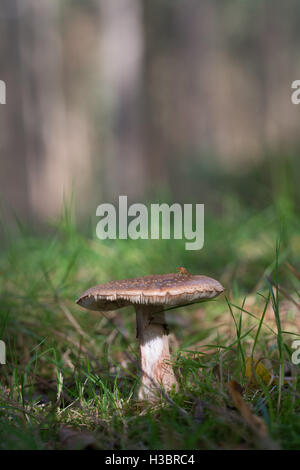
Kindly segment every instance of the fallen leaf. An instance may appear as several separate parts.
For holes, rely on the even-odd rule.
[[[247,424],[252,430],[255,436],[259,438],[259,444],[269,449],[278,449],[277,444],[272,441],[269,436],[268,431],[266,424],[264,420],[253,413],[250,408],[248,404],[243,400],[242,393],[242,387],[235,381],[233,380],[229,382],[229,390],[233,400],[235,406]]]
[[[245,375],[250,381],[252,383],[259,386],[259,382],[258,378],[266,385],[270,385],[276,382],[275,381],[274,375],[272,375],[268,369],[264,366],[260,360],[256,360],[251,357],[247,357],[246,360]]]
[[[277,375],[273,375],[264,365],[260,360],[256,360],[250,357],[246,358],[245,377],[247,377],[252,384],[259,386],[261,380],[266,386],[275,385],[279,383],[279,378]],[[286,385],[292,382],[295,379],[291,377],[284,377],[283,385]]]
[[[97,449],[96,445],[96,441],[93,435],[85,431],[80,431],[76,429],[69,427],[61,427],[58,433],[59,439],[62,445],[65,449],[72,450],[85,450],[90,449],[92,450]]]

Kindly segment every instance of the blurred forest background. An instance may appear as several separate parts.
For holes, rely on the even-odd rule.
[[[221,207],[224,188],[232,188],[249,204],[260,206],[268,203],[279,190],[279,183],[296,177],[297,155],[299,144],[299,108],[291,103],[291,82],[300,77],[300,7],[297,1],[195,0],[182,1],[162,0],[2,0],[0,8],[0,77],[7,84],[7,103],[0,108],[0,179],[2,212],[30,220],[44,221],[60,212],[64,200],[73,192],[78,215],[85,216],[95,215],[96,206],[102,202],[116,202],[119,195],[126,194],[133,201],[151,201],[159,195],[176,202],[196,202]]]
[[[0,104],[0,333],[7,347],[7,363],[0,366],[0,449],[92,448],[95,439],[99,449],[226,449],[267,448],[300,449],[300,419],[299,366],[292,362],[292,341],[300,336],[300,223],[299,210],[300,138],[299,127],[300,105],[291,104],[292,82],[300,79],[300,1],[291,0],[0,0],[0,80],[6,81],[6,105]],[[87,288],[105,281],[175,271],[177,266],[218,279],[227,290],[215,301],[167,312],[174,369],[180,382],[180,392],[160,408],[140,413],[133,393],[140,380],[135,315],[110,312],[105,315],[81,310],[74,300]],[[97,240],[96,235],[96,207],[102,203],[118,203],[119,195],[128,195],[128,203],[205,203],[205,241],[203,251],[185,251],[184,240]],[[92,433],[83,442],[67,444],[68,426]],[[267,371],[260,376],[261,359]]]

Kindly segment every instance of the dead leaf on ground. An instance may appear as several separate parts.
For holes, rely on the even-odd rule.
[[[269,436],[268,431],[266,424],[264,420],[253,413],[250,408],[248,404],[243,400],[242,393],[242,387],[235,381],[233,380],[229,382],[229,390],[233,400],[235,406],[247,424],[251,429],[256,437],[259,438],[259,442],[264,448],[269,449],[278,449],[277,444],[273,442]]]
[[[250,357],[247,357],[246,360],[245,375],[251,383],[256,385],[260,385],[259,380],[260,380],[267,386],[271,385],[271,384],[275,383],[274,376],[264,365],[260,360],[256,360]]]
[[[245,377],[249,378],[249,382],[259,388],[261,385],[260,381],[267,386],[276,385],[279,383],[279,377],[273,374],[270,369],[269,369],[262,363],[260,359],[258,360],[247,356],[246,360]],[[284,377],[283,385],[288,385],[294,380],[293,377]]]
[[[97,449],[96,442],[94,436],[86,431],[80,431],[76,429],[69,427],[61,427],[58,433],[59,439],[64,449],[73,450],[93,450]]]

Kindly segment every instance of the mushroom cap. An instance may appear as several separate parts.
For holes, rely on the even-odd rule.
[[[77,299],[76,303],[85,308],[92,310],[106,311],[120,308],[131,305],[146,305],[169,306],[181,305],[187,303],[196,302],[203,299],[210,299],[215,297],[224,291],[223,287],[219,282],[212,278],[201,275],[190,275],[184,268],[180,268],[180,273],[176,273],[157,275],[151,275],[143,277],[114,281],[95,286],[87,290]]]

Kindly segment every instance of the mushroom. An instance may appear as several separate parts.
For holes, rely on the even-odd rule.
[[[141,386],[137,394],[140,400],[152,400],[158,396],[157,392],[161,387],[167,392],[178,387],[177,381],[170,363],[170,356],[168,338],[168,329],[165,317],[164,308],[177,306],[213,298],[225,290],[219,282],[207,276],[190,274],[185,268],[178,268],[180,272],[175,274],[152,275],[143,277],[114,281],[92,287],[86,291],[75,302],[86,309],[101,311],[115,310],[123,307],[133,305],[136,312],[137,337],[139,342],[140,350]]]

